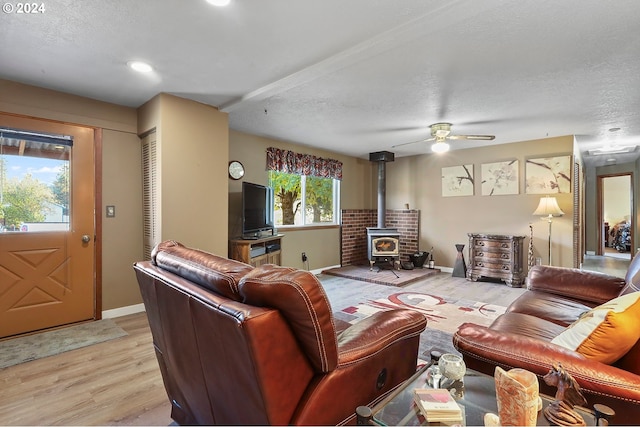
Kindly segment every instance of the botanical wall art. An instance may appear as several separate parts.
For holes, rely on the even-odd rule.
[[[473,164],[465,165],[442,168],[442,197],[459,196],[468,196],[474,194],[474,183]]]
[[[482,195],[511,195],[519,193],[519,160],[481,164],[481,183]]]
[[[571,155],[543,158],[532,158],[526,160],[526,193],[533,194],[569,193],[571,189]]]

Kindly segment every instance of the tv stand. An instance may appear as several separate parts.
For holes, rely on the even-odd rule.
[[[263,237],[256,237],[233,239],[229,241],[229,258],[249,264],[255,267],[265,264],[272,264],[281,265],[281,244],[283,235],[278,235]]]

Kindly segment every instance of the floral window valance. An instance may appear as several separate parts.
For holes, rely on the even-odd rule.
[[[267,150],[267,170],[272,170],[286,173],[337,179],[342,180],[342,162],[332,159],[321,158],[310,155],[296,153],[291,151],[270,147]]]

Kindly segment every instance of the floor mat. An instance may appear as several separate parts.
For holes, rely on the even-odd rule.
[[[117,338],[127,335],[125,331],[118,326],[110,319],[103,319],[98,321],[90,322],[16,338],[0,341],[0,368],[3,368],[57,354]]]

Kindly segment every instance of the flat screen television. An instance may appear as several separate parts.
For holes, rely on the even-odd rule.
[[[242,232],[243,238],[255,238],[259,237],[261,232],[270,230],[272,231],[274,227],[273,198],[273,188],[257,184],[250,183],[246,181],[242,183]]]

